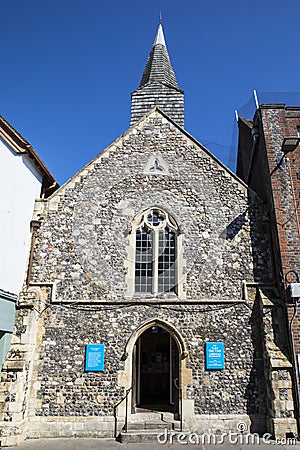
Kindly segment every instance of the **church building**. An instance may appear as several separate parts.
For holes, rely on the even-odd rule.
[[[184,92],[179,87],[169,56],[162,27],[160,23],[139,87],[132,94],[130,128],[50,197],[37,199],[34,213],[35,235],[23,289],[17,303],[17,316],[11,347],[3,368],[0,386],[0,444],[8,446],[17,444],[28,438],[49,437],[117,437],[123,441],[137,441],[166,429],[208,433],[270,432],[275,438],[297,435],[292,386],[292,364],[278,286],[274,281],[275,267],[270,237],[270,223],[265,204],[260,197],[184,129]]]

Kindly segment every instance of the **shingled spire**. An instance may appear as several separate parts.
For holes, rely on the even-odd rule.
[[[176,78],[169,56],[166,45],[162,24],[160,22],[152,49],[148,58],[139,87],[138,89],[131,94],[132,103],[131,104],[131,120],[130,125],[136,123],[144,114],[157,105],[171,118],[183,127],[184,125],[184,92],[178,86]]]

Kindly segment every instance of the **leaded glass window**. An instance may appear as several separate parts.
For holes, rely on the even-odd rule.
[[[155,208],[144,212],[136,229],[135,269],[135,293],[149,293],[156,294],[176,291],[176,245],[177,227],[176,223],[172,217],[164,211]]]
[[[152,288],[153,263],[152,258],[153,258],[152,245],[153,236],[150,230],[149,231],[144,225],[141,229],[136,231],[136,250],[135,273],[135,286],[136,292],[151,292]]]

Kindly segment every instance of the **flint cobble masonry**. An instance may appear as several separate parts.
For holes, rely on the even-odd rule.
[[[252,249],[249,241],[250,225],[248,214],[256,206],[249,206],[246,191],[237,189],[230,179],[222,174],[218,165],[210,160],[202,151],[187,143],[175,127],[153,118],[144,125],[140,132],[124,136],[116,146],[110,157],[103,156],[76,184],[76,189],[65,188],[61,194],[57,212],[47,212],[47,221],[42,223],[37,240],[36,253],[31,281],[73,280],[73,284],[61,282],[57,285],[58,299],[92,298],[98,295],[98,288],[107,291],[108,300],[122,298],[126,290],[124,262],[127,257],[128,236],[132,221],[139,212],[149,206],[162,204],[170,210],[177,219],[186,242],[183,251],[187,269],[186,299],[210,298],[241,298],[241,286],[235,281],[245,279],[253,270]],[[170,176],[149,176],[143,174],[145,166],[154,149],[162,154],[169,168]],[[261,265],[265,266],[268,255],[260,255]],[[89,289],[91,281],[96,283],[95,289]],[[273,278],[271,273],[266,272],[266,280]]]
[[[127,413],[129,423],[135,423],[138,418],[136,373],[137,367],[136,350],[138,340],[149,327],[161,327],[170,334],[178,349],[178,380],[182,394],[182,407],[176,412],[184,428],[200,432],[235,431],[239,422],[243,421],[255,431],[269,431],[278,436],[295,430],[289,361],[278,321],[280,316],[271,255],[268,215],[261,200],[236,178],[199,144],[159,110],[155,108],[46,201],[37,201],[34,219],[41,223],[36,235],[30,274],[30,285],[24,287],[20,302],[16,331],[2,382],[3,391],[16,394],[17,402],[4,401],[2,405],[3,443],[14,443],[16,438],[68,436],[112,437],[114,433],[114,406],[129,388]],[[134,241],[136,221],[148,208],[156,208],[170,215],[177,224],[177,291],[161,294],[138,294],[134,292]],[[84,372],[85,346],[90,343],[105,343],[105,371],[100,373]],[[205,342],[223,342],[225,346],[225,370],[207,371],[205,365]],[[115,410],[121,427],[126,412],[124,402]],[[13,382],[8,376],[13,367],[17,371]],[[278,379],[283,369],[287,374],[287,380]]]
[[[187,342],[190,357],[188,366],[193,370],[193,384],[187,388],[187,398],[195,399],[195,414],[205,414],[208,410],[213,414],[246,414],[254,397],[265,396],[264,391],[257,392],[257,386],[250,386],[250,369],[253,365],[253,345],[250,338],[250,312],[245,305],[215,306],[196,306],[177,306],[159,307],[144,306],[141,313],[141,308],[124,306],[111,312],[103,307],[93,311],[88,307],[65,308],[53,307],[44,320],[45,331],[41,353],[38,378],[41,384],[38,397],[43,403],[37,414],[42,415],[112,415],[113,405],[121,397],[122,391],[116,389],[116,375],[118,371],[125,369],[121,359],[126,343],[133,329],[137,328],[141,322],[145,322],[154,316],[162,318],[174,324],[180,331]],[[84,372],[85,344],[93,341],[95,335],[106,347],[106,368],[104,373],[94,374]],[[204,348],[205,341],[214,339],[226,342],[226,373],[205,371]]]

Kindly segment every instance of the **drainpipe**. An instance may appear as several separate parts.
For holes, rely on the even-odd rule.
[[[293,328],[294,321],[297,317],[300,297],[300,282],[299,277],[297,272],[293,270],[289,270],[285,275],[285,282],[289,285],[290,293],[290,297],[294,302],[294,311],[293,316],[289,324],[290,343],[291,345],[293,363],[293,367],[295,386],[296,414],[297,425],[299,434],[300,428],[300,404],[299,381],[299,370],[296,352]],[[296,279],[296,283],[292,283],[290,279],[291,274]]]
[[[299,376],[297,368],[298,366],[297,356],[296,354],[294,337],[293,330],[293,324],[298,312],[299,300],[299,298],[295,298],[294,312],[293,315],[292,319],[291,319],[289,328],[291,339],[292,352],[293,356],[294,364],[293,363],[294,371],[294,376],[296,388],[295,390],[296,395],[297,413],[297,418],[296,416],[298,427],[298,431],[300,430],[299,415],[300,404],[299,393]]]

